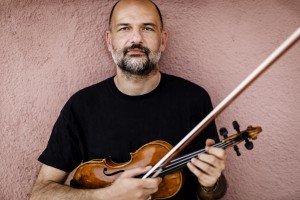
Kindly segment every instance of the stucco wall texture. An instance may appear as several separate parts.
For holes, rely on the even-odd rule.
[[[0,144],[1,161],[0,166],[0,200],[18,200],[29,199],[30,192],[39,170],[40,164],[36,159],[45,147],[53,125],[63,105],[72,94],[82,88],[98,82],[115,73],[114,65],[105,45],[104,38],[109,12],[114,1],[103,0],[99,1],[91,0],[82,1],[76,0],[1,0],[0,5],[0,130],[1,135]],[[300,25],[300,0],[225,0],[213,1],[203,0],[167,1],[157,0],[156,3],[160,6],[169,35],[169,43],[160,65],[162,71],[189,79],[204,87],[210,93],[214,106],[220,102],[283,41]],[[240,144],[242,156],[238,158],[232,149],[228,150],[228,160],[225,172],[229,185],[228,191],[224,199],[229,200],[293,200],[300,199],[300,152],[299,148],[300,88],[300,42],[298,42],[223,113],[216,119],[218,128],[225,126],[233,135],[232,120],[238,120],[243,130],[249,125],[263,126],[263,132],[255,142],[253,151],[248,151]]]

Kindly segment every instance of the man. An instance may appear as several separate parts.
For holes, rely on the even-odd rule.
[[[210,112],[212,106],[208,94],[200,87],[188,81],[176,77],[161,73],[158,68],[158,63],[161,53],[165,50],[168,36],[163,26],[163,21],[158,7],[149,0],[121,0],[114,5],[110,16],[109,29],[106,33],[106,43],[116,65],[116,76],[82,90],[73,95],[64,107],[54,127],[47,147],[38,159],[43,163],[30,199],[94,199],[121,200],[150,199],[152,193],[156,193],[162,178],[153,178],[139,179],[134,177],[145,173],[150,170],[150,166],[127,170],[108,187],[97,189],[76,189],[63,185],[69,173],[81,163],[89,160],[111,157],[114,162],[125,162],[130,159],[129,153],[154,140],[164,140],[174,145]],[[215,124],[213,123],[198,136],[182,153],[187,153],[207,146],[207,153],[199,155],[188,163],[185,173],[185,180],[181,189],[172,199],[213,199],[220,198],[226,191],[226,182],[222,172],[225,166],[225,150],[213,147],[208,147],[218,140]]]

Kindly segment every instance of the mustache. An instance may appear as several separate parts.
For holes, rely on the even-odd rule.
[[[148,48],[143,46],[139,44],[134,44],[129,47],[125,47],[123,50],[124,56],[126,56],[126,54],[127,54],[129,50],[134,49],[139,49],[143,51],[144,51],[147,56],[149,55],[150,51]]]

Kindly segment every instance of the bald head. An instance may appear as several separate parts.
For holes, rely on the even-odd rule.
[[[136,4],[138,6],[149,6],[149,8],[153,8],[158,12],[156,12],[160,20],[161,27],[160,28],[162,31],[163,29],[163,21],[162,16],[160,10],[156,4],[150,0],[120,0],[116,2],[112,8],[111,13],[110,11],[109,23],[109,27],[111,30],[111,26],[113,18],[114,12],[119,8],[117,7],[122,7],[122,4]]]

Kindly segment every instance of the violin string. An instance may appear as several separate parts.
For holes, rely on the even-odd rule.
[[[160,174],[162,176],[170,173],[179,169],[183,167],[189,162],[190,162],[191,158],[197,157],[196,156],[200,153],[206,152],[205,151],[205,149],[201,149],[197,151],[175,159],[171,161],[169,165],[166,166]],[[225,143],[223,142],[213,145],[215,147],[223,148],[225,149],[226,147],[231,145],[235,143],[237,141],[233,140],[232,141]],[[156,172],[155,170],[154,173]]]
[[[206,152],[205,151],[205,149],[202,149],[197,151],[184,156],[180,157],[166,166],[166,168],[175,166],[183,162],[186,163],[190,161],[191,159],[191,158],[195,157],[200,153]],[[213,146],[223,148],[227,146],[228,146],[228,144],[224,144],[220,143],[216,145]]]
[[[186,157],[190,157],[191,155],[196,153],[196,154],[200,153],[205,152],[205,149],[201,149],[195,152],[193,152],[189,154],[182,156],[174,159],[169,163],[176,162],[178,160],[182,159]],[[218,143],[212,146],[217,147],[223,146],[222,145],[223,143],[221,142],[222,143]]]
[[[168,167],[178,164],[177,163],[182,161],[189,160],[193,157],[195,157],[200,153],[206,152],[205,151],[205,149],[201,149],[197,151],[191,153],[177,158],[171,161],[169,165],[165,166]],[[224,143],[220,143],[213,145],[214,147],[225,148],[227,146],[231,145],[230,143],[226,143],[222,142]]]
[[[205,150],[201,149],[203,150],[200,150],[196,152],[189,154],[189,157],[185,156],[184,155],[185,159],[178,159],[178,161],[167,166],[166,167],[163,171],[162,173],[161,171],[161,175],[164,175],[170,173],[179,169],[183,167],[189,162],[190,162],[191,158],[195,157],[200,153],[204,152]],[[222,148],[228,146],[232,144],[234,144],[234,142],[232,142],[228,143],[219,145],[214,145]]]

